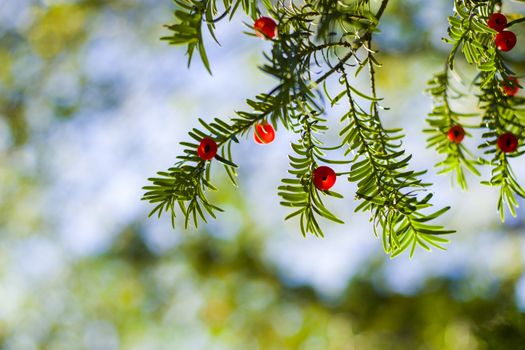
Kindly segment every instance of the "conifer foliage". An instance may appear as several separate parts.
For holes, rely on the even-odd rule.
[[[323,236],[320,218],[342,223],[325,205],[325,201],[341,199],[343,195],[333,190],[341,180],[356,183],[356,211],[369,212],[374,233],[381,239],[385,252],[393,257],[408,249],[412,256],[417,246],[442,248],[447,234],[454,233],[434,222],[450,208],[432,209],[430,187],[421,177],[425,172],[410,169],[410,156],[402,147],[402,130],[385,128],[381,120],[382,100],[376,93],[376,72],[380,66],[373,41],[379,22],[387,7],[388,0],[378,2],[366,0],[340,1],[324,0],[280,1],[236,0],[175,0],[177,7],[173,24],[166,27],[172,32],[165,40],[172,44],[187,46],[188,65],[197,51],[206,69],[211,70],[203,40],[204,32],[213,37],[217,22],[239,16],[252,23],[254,40],[270,40],[272,45],[261,70],[276,79],[276,85],[246,101],[247,108],[229,119],[199,120],[200,126],[189,131],[189,140],[181,143],[185,150],[172,167],[150,179],[143,198],[155,205],[150,215],[168,212],[174,225],[176,216],[182,215],[186,227],[216,216],[219,206],[209,201],[206,193],[217,188],[212,184],[211,162],[221,163],[232,182],[236,185],[237,165],[232,156],[232,146],[244,142],[261,143],[260,152],[264,152],[264,145],[279,136],[273,128],[281,127],[297,136],[291,147],[289,176],[283,179],[278,191],[282,205],[291,209],[286,219],[296,218],[303,235]],[[492,159],[483,162],[493,167],[493,178],[486,183],[502,187],[502,201],[515,205],[514,194],[523,195],[523,190],[516,182],[507,159],[521,154],[518,144],[523,135],[522,119],[516,118],[521,100],[514,96],[519,84],[512,71],[506,66],[501,52],[516,45],[508,29],[514,22],[504,23],[505,18],[496,15],[491,22],[505,38],[497,40],[498,32],[487,24],[490,15],[496,12],[496,1],[455,1],[455,13],[450,18],[449,41],[453,46],[444,71],[436,75],[430,83],[429,90],[435,101],[435,106],[428,118],[429,145],[446,157],[440,164],[444,172],[455,171],[461,186],[466,187],[464,168],[476,174],[479,163],[462,143],[468,127],[462,123],[469,115],[454,112],[450,106],[451,90],[449,74],[459,51],[481,71],[475,82],[479,88],[480,105],[486,113],[480,126],[487,129],[481,146]],[[334,148],[325,146],[326,118],[334,116],[330,109],[336,104],[345,106],[346,111],[340,118],[339,140]],[[357,90],[355,80],[358,75],[367,75],[370,88],[366,91]],[[326,85],[329,80],[339,83],[339,92],[330,94]],[[344,149],[345,159],[334,159],[333,152]],[[510,132],[517,140],[508,137],[498,142],[498,136]]]
[[[453,46],[443,71],[435,75],[434,79],[429,82],[429,91],[434,99],[434,108],[427,120],[431,128],[425,131],[430,134],[428,145],[445,155],[445,159],[437,165],[442,168],[442,172],[454,172],[461,188],[467,188],[464,172],[465,168],[479,176],[478,166],[489,166],[493,172],[491,178],[481,182],[486,185],[500,188],[500,197],[497,205],[502,221],[505,218],[505,203],[511,214],[515,217],[517,204],[516,195],[525,199],[525,191],[512,170],[509,160],[525,153],[522,144],[525,134],[525,119],[524,98],[516,96],[521,87],[514,72],[505,59],[506,52],[513,49],[517,41],[516,36],[512,31],[513,26],[523,21],[523,18],[508,22],[507,17],[501,13],[501,1],[490,0],[484,1],[465,1],[455,0],[453,15],[449,17],[449,38],[444,40]],[[466,94],[454,87],[451,81],[451,74],[457,70],[455,63],[461,56],[469,64],[475,67],[477,73],[470,85],[475,87],[474,92],[483,115],[457,113],[451,107],[451,100],[464,98]],[[476,157],[461,143],[450,142],[445,136],[452,126],[465,124],[470,119],[471,123],[462,125],[466,128],[483,130],[482,139],[477,141],[479,149],[483,151],[484,157]]]

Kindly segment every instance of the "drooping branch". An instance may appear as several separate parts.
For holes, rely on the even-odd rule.
[[[474,173],[480,175],[474,165],[479,164],[490,166],[492,170],[491,180],[481,182],[490,186],[499,186],[500,196],[497,206],[503,221],[505,202],[512,215],[516,215],[517,202],[515,196],[525,197],[525,190],[518,182],[507,159],[523,155],[525,151],[518,148],[525,135],[525,121],[523,110],[524,99],[515,96],[520,87],[514,73],[505,61],[504,52],[510,51],[516,43],[516,37],[508,28],[522,20],[513,21],[507,24],[507,18],[500,12],[502,2],[493,0],[477,1],[455,1],[454,15],[449,17],[449,38],[444,40],[453,46],[449,56],[446,69],[429,82],[429,91],[434,99],[434,107],[427,120],[431,128],[424,130],[431,134],[428,145],[447,157],[437,166],[443,166],[443,172],[456,170],[458,183],[466,189],[466,182],[460,167],[464,165]],[[480,158],[476,163],[469,157],[465,147],[461,144],[463,137],[455,137],[452,133],[461,128],[461,119],[472,115],[455,113],[448,104],[448,93],[451,89],[447,73],[456,69],[454,63],[460,51],[468,63],[476,67],[478,73],[471,85],[478,87],[477,96],[483,115],[479,123],[468,127],[483,129],[482,141],[479,146],[490,160]],[[458,94],[459,99],[464,94]]]
[[[218,119],[208,122],[199,119],[203,129],[193,129],[188,135],[195,141],[181,143],[185,148],[179,162],[167,172],[159,173],[160,177],[149,179],[154,185],[146,187],[144,199],[156,204],[154,212],[169,211],[174,219],[174,208],[177,203],[188,224],[188,217],[193,217],[195,225],[199,217],[205,221],[204,211],[212,215],[218,208],[207,201],[204,190],[216,188],[211,184],[209,160],[214,159],[223,164],[231,180],[235,182],[236,166],[230,148],[255,127],[255,140],[262,137],[259,131],[262,125],[281,124],[287,129],[298,134],[298,141],[291,145],[296,155],[290,156],[291,178],[284,179],[278,193],[283,199],[282,204],[295,210],[286,218],[298,216],[302,233],[312,233],[322,237],[323,232],[318,221],[321,217],[339,223],[343,223],[327,209],[322,200],[322,196],[343,197],[329,189],[335,182],[336,173],[330,168],[319,163],[342,165],[352,163],[350,171],[338,175],[349,174],[348,180],[358,182],[357,197],[361,202],[356,209],[370,211],[375,233],[383,237],[383,245],[387,253],[394,257],[410,247],[411,256],[418,245],[427,249],[431,246],[441,247],[447,240],[438,236],[454,232],[429,223],[449,209],[444,208],[431,214],[421,212],[430,206],[431,193],[418,198],[428,185],[419,178],[424,173],[408,170],[410,158],[401,147],[401,130],[388,130],[383,127],[379,114],[379,101],[376,92],[374,65],[378,65],[372,50],[372,36],[388,4],[388,0],[383,0],[376,13],[372,13],[370,1],[359,0],[350,6],[342,6],[338,2],[311,0],[300,6],[279,2],[270,10],[279,23],[277,38],[273,29],[263,33],[273,40],[273,48],[261,70],[279,82],[269,93],[264,93],[246,101],[252,111],[240,111],[229,122]],[[326,110],[318,87],[337,73],[344,88],[335,98],[331,98],[325,88],[325,95],[333,105],[347,95],[351,110],[343,118],[348,124],[341,133],[342,142],[334,148],[325,148],[319,136],[326,128],[321,117]],[[347,73],[350,58],[357,63],[356,75],[368,66],[371,89],[371,97],[351,86]],[[346,147],[346,156],[355,151],[355,156],[345,160],[332,160],[325,152]],[[202,157],[204,139],[214,144],[218,153]],[[370,110],[366,111],[353,99],[354,94],[368,101]],[[200,35],[187,43],[189,51],[192,45],[197,45],[202,52],[202,39]],[[211,3],[203,1],[199,1],[203,14]],[[260,25],[274,25],[271,19],[263,18]],[[313,67],[326,71],[313,74]],[[367,55],[363,61],[359,58],[361,51]],[[176,32],[180,27],[171,27]]]

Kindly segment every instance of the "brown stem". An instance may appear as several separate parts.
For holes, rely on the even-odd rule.
[[[315,81],[317,85],[322,82],[328,78],[332,74],[342,68],[346,63],[354,54],[356,50],[352,50],[344,56],[337,65],[333,67],[327,72],[322,76]],[[366,41],[370,40],[371,36],[371,32],[367,32],[365,36],[354,42],[354,47],[360,47]],[[376,15],[376,19],[379,20],[383,14],[388,4],[389,0],[383,0],[379,9]]]

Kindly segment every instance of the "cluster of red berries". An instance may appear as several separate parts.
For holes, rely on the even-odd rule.
[[[258,124],[255,126],[254,137],[254,141],[259,144],[266,144],[270,143],[274,140],[275,136],[275,131],[271,124],[264,123],[262,124]],[[210,160],[214,158],[217,154],[218,146],[216,142],[212,138],[208,137],[204,137],[200,142],[197,152],[198,156],[203,160]]]
[[[488,27],[498,32],[495,37],[495,43],[498,50],[506,52],[512,50],[516,44],[517,40],[516,35],[511,31],[504,30],[507,26],[507,18],[503,14],[499,13],[493,13],[489,18],[487,22]]]
[[[267,144],[272,142],[275,138],[275,131],[272,125],[267,123],[264,123],[255,125],[254,137],[254,141],[259,144]],[[217,155],[218,145],[212,138],[208,137],[204,137],[200,142],[199,146],[197,150],[198,157],[205,161],[213,159]]]
[[[317,189],[324,191],[328,190],[336,183],[336,173],[330,167],[324,166],[320,166],[313,171],[312,180]],[[255,130],[253,135],[255,143],[262,144],[267,144],[272,142],[275,138],[275,131],[272,125],[267,123],[263,123],[255,125]],[[204,137],[201,141],[197,150],[197,153],[200,158],[205,161],[213,159],[217,155],[218,145],[211,137]]]
[[[493,13],[489,18],[487,22],[488,27],[498,32],[495,37],[495,43],[497,48],[501,51],[509,51],[515,47],[517,41],[516,36],[513,32],[505,30],[507,26],[507,20],[506,16],[500,13]],[[513,96],[517,94],[519,90],[519,83],[516,77],[510,76],[502,83],[502,87],[504,92],[507,96]]]
[[[495,37],[495,44],[499,51],[510,51],[516,44],[516,36],[513,32],[505,30],[507,26],[507,19],[502,13],[493,13],[489,18],[487,22],[488,27],[498,32]],[[498,137],[497,141],[497,145],[500,150],[505,153],[510,153],[516,151],[518,147],[518,140],[517,136],[510,132],[505,132]],[[519,89],[519,82],[517,78],[513,76],[509,76],[506,80],[502,82],[502,88],[505,95],[512,97],[518,93]],[[452,143],[460,144],[464,138],[465,132],[461,125],[453,125],[448,132],[448,138]]]
[[[510,132],[505,132],[498,137],[497,141],[497,145],[500,150],[505,153],[510,153],[516,151],[518,147],[518,140],[517,136]],[[449,140],[454,143],[460,144],[464,138],[465,132],[461,125],[453,125],[449,130],[447,135]]]
[[[323,191],[329,190],[335,183],[337,175],[331,167],[321,166],[315,169],[312,174],[312,180],[316,188]],[[261,17],[255,21],[254,28],[256,35],[264,39],[274,39],[278,33],[277,24],[274,20],[268,17]],[[261,124],[256,124],[253,136],[255,142],[259,144],[267,144],[272,142],[275,138],[275,131],[272,125],[267,123],[259,123]],[[201,141],[197,150],[197,153],[200,158],[205,161],[213,159],[217,155],[218,145],[214,140],[208,137],[204,137]]]

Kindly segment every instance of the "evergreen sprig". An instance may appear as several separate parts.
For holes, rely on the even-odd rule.
[[[445,155],[445,159],[435,165],[441,170],[437,174],[441,174],[452,172],[456,175],[456,180],[462,189],[467,190],[467,183],[465,175],[465,169],[478,176],[481,175],[476,167],[478,164],[472,152],[462,143],[455,143],[450,141],[448,137],[448,133],[451,128],[457,125],[462,125],[465,118],[477,117],[477,114],[470,114],[460,113],[452,109],[449,100],[451,91],[456,93],[455,99],[465,96],[462,92],[455,90],[449,83],[449,68],[447,64],[443,72],[438,73],[428,83],[428,87],[427,92],[432,96],[434,103],[432,111],[428,115],[427,122],[430,127],[423,131],[430,135],[427,141],[427,147],[432,147],[440,154]]]
[[[320,191],[314,185],[312,179],[313,171],[318,167],[318,161],[334,164],[335,163],[349,163],[346,161],[336,161],[328,160],[323,150],[322,143],[314,134],[323,132],[327,130],[326,126],[322,124],[325,120],[321,118],[316,111],[304,106],[300,101],[304,115],[299,116],[300,139],[296,142],[291,144],[294,154],[289,156],[291,169],[288,172],[295,177],[290,178],[286,178],[282,180],[283,185],[279,186],[278,193],[282,198],[281,205],[293,208],[294,211],[284,219],[287,220],[296,216],[300,216],[300,228],[304,237],[308,232],[318,236],[323,236],[323,232],[318,223],[317,216],[320,216],[337,223],[343,224],[344,222],[331,213],[325,206],[322,200],[321,196],[329,196],[337,198],[343,198],[342,194],[332,191]]]
[[[428,250],[430,245],[440,248],[447,240],[438,236],[455,232],[439,226],[426,224],[448,211],[447,207],[425,216],[420,210],[430,207],[431,193],[420,199],[416,196],[431,184],[421,182],[420,176],[426,172],[416,172],[407,169],[412,155],[406,155],[399,141],[403,136],[400,129],[384,129],[379,116],[379,102],[375,90],[375,72],[374,67],[377,63],[370,50],[367,59],[360,65],[368,65],[371,79],[372,95],[368,96],[360,92],[351,85],[347,74],[343,69],[341,79],[343,90],[332,102],[333,103],[346,94],[350,109],[341,119],[342,123],[347,124],[340,134],[347,149],[347,154],[354,153],[351,169],[348,180],[358,184],[356,198],[362,201],[354,211],[370,211],[376,235],[381,235],[384,250],[394,258],[410,246],[410,256],[412,256],[418,244]],[[370,102],[369,108],[365,110],[355,101],[354,93]]]
[[[483,135],[484,142],[479,146],[490,159],[490,160],[481,159],[483,163],[492,167],[491,179],[487,181],[482,181],[482,184],[499,187],[500,191],[497,207],[502,221],[504,221],[505,215],[504,208],[506,204],[512,216],[516,216],[516,209],[518,206],[515,196],[525,198],[525,189],[518,182],[509,162],[509,158],[519,157],[525,153],[525,149],[522,147],[516,151],[509,154],[502,152],[497,146],[497,140],[498,136],[506,132],[511,132],[519,138],[523,140],[525,133],[525,120],[519,118],[515,106],[521,102],[514,99],[510,99],[503,94],[501,90],[501,81],[491,72],[482,72],[479,85],[483,86],[479,98],[480,106],[485,112],[482,119],[482,127],[486,130]],[[510,73],[504,70],[501,74]],[[496,61],[501,60],[496,57]]]
[[[220,208],[210,203],[207,198],[205,193],[208,189],[217,190],[210,182],[210,163],[199,162],[191,165],[186,162],[179,162],[165,172],[158,172],[158,177],[149,179],[153,185],[143,187],[147,191],[142,198],[155,205],[154,209],[150,213],[151,216],[157,213],[159,218],[163,211],[171,213],[172,226],[175,226],[176,210],[177,204],[185,219],[185,226],[187,229],[192,218],[194,225],[198,225],[199,218],[206,222],[205,211],[214,218],[216,217],[214,211],[223,211]],[[178,158],[194,158],[195,154],[189,154]]]
[[[215,34],[215,24],[227,16],[231,19],[240,7],[254,19],[259,14],[258,5],[259,0],[222,0],[223,12],[219,15],[219,1],[215,0],[173,0],[177,8],[174,12],[175,19],[173,24],[165,26],[171,32],[169,36],[160,38],[174,45],[187,45],[188,67],[191,63],[196,48],[206,69],[211,73],[210,65],[203,40],[203,26],[206,25],[211,36],[218,44],[218,40]],[[268,4],[268,0],[263,2]]]
[[[268,93],[262,93],[246,101],[251,111],[239,111],[228,121],[217,119],[208,123],[199,118],[202,128],[190,131],[189,136],[197,142],[208,136],[217,142],[219,152],[215,159],[223,164],[231,180],[235,182],[237,166],[232,158],[231,147],[260,123],[270,122],[275,125],[279,124],[298,135],[298,140],[291,144],[294,154],[290,156],[290,177],[283,179],[278,191],[283,205],[294,209],[285,219],[299,216],[301,233],[324,236],[318,218],[323,218],[339,223],[343,222],[329,211],[322,200],[331,197],[342,198],[338,192],[318,190],[313,183],[313,173],[319,163],[336,164],[351,164],[348,174],[347,180],[358,183],[356,197],[360,202],[355,211],[370,211],[375,234],[382,235],[384,250],[394,258],[409,247],[412,255],[418,245],[428,249],[432,246],[440,248],[447,240],[440,236],[454,232],[430,222],[442,215],[449,207],[425,215],[433,194],[424,193],[429,185],[421,180],[422,172],[416,172],[408,169],[410,157],[402,148],[400,130],[384,129],[379,114],[380,107],[375,86],[375,68],[378,64],[371,47],[372,37],[389,1],[383,0],[375,14],[368,0],[337,2],[326,0],[306,0],[299,3],[279,1],[274,5],[265,0],[264,5],[279,24],[279,35],[274,39],[271,53],[265,54],[266,62],[261,68],[263,72],[275,78],[279,83]],[[154,185],[145,187],[147,191],[144,198],[156,205],[152,213],[170,212],[173,220],[177,203],[187,226],[190,216],[196,226],[200,218],[206,222],[206,212],[214,218],[214,212],[220,209],[206,199],[205,192],[216,188],[210,183],[210,162],[197,157],[198,144],[183,141],[184,153],[173,167],[150,180]],[[175,13],[176,24],[169,27],[174,34],[169,39],[172,44],[187,44],[189,59],[197,46],[205,65],[209,69],[202,40],[202,24],[207,23],[212,36],[217,12],[215,1],[175,0],[184,10]],[[330,148],[324,146],[319,136],[326,130],[324,117],[325,109],[323,94],[334,104],[344,98],[348,98],[349,110],[341,119],[345,126],[340,135],[342,139],[338,146]],[[370,96],[353,87],[348,74],[354,65],[356,76],[368,68],[371,89]],[[322,91],[318,88],[337,73],[343,89],[335,98],[330,97],[326,88]],[[260,15],[256,2],[242,1],[244,11],[254,17]],[[325,154],[330,150],[346,148],[345,160],[333,160]],[[232,16],[240,2],[224,1],[225,12]],[[359,106],[354,96],[369,102],[367,107]],[[189,18],[189,14],[197,14],[198,20]],[[359,58],[361,52],[365,54],[363,59]]]
[[[453,70],[456,54],[460,48],[467,62],[471,64],[476,64],[479,68],[491,63],[492,61],[491,57],[495,49],[493,42],[493,35],[497,32],[486,25],[487,17],[494,12],[495,6],[501,1],[495,0],[482,1],[470,0],[454,0],[454,15],[449,17],[449,24],[448,33],[450,38],[444,38],[445,42],[454,45],[447,60],[450,70]]]
[[[455,0],[454,15],[449,17],[449,38],[443,39],[453,46],[447,61],[447,67],[444,73],[437,74],[429,83],[429,91],[434,100],[434,108],[427,119],[430,128],[424,131],[431,133],[428,146],[437,148],[438,153],[446,154],[446,159],[438,165],[445,166],[443,172],[456,170],[458,183],[465,188],[466,184],[460,165],[464,165],[474,173],[478,174],[475,164],[489,165],[492,169],[491,180],[480,182],[486,185],[499,187],[500,193],[497,207],[503,222],[505,214],[505,203],[514,217],[516,214],[517,196],[525,198],[525,190],[519,183],[509,163],[509,158],[518,157],[525,153],[523,147],[511,153],[504,153],[498,146],[498,137],[509,131],[523,141],[525,134],[525,118],[523,118],[523,98],[508,96],[504,93],[503,85],[513,77],[514,73],[506,63],[503,55],[496,47],[494,38],[496,31],[488,27],[487,22],[488,17],[500,8],[502,2],[494,0],[477,1],[471,0]],[[476,67],[478,74],[472,83],[479,89],[477,95],[482,115],[480,123],[474,127],[484,130],[483,139],[479,147],[490,160],[481,158],[475,163],[464,146],[451,143],[446,138],[446,132],[452,125],[460,123],[460,118],[471,115],[458,114],[452,111],[448,102],[448,94],[454,91],[448,81],[448,72],[456,69],[454,64],[458,51],[462,52],[462,57],[470,64]],[[510,26],[523,21],[519,19],[507,24]]]

